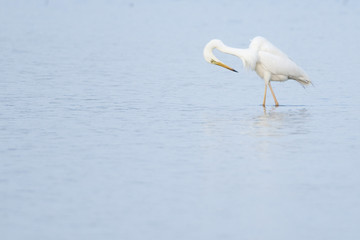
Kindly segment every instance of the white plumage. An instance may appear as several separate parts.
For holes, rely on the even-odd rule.
[[[215,39],[210,41],[204,48],[204,59],[210,63],[215,64],[236,72],[237,71],[229,67],[217,59],[212,52],[214,48],[218,49],[220,51],[237,56],[242,60],[244,67],[254,70],[265,82],[265,90],[263,104],[265,107],[267,86],[269,86],[275,102],[276,107],[279,105],[272,88],[270,81],[284,81],[291,79],[298,81],[301,85],[307,85],[312,84],[310,80],[303,69],[302,69],[295,63],[284,53],[263,37],[258,36],[253,39],[247,49],[232,48],[227,46],[220,40]]]

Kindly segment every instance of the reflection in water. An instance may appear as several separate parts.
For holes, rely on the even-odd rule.
[[[302,108],[294,109],[295,108],[274,107],[268,108],[264,107],[264,114],[259,116],[255,118],[253,122],[253,126],[255,130],[253,133],[258,136],[284,136],[298,134],[304,134],[308,133],[307,124],[304,124],[308,121],[310,114],[306,108]]]
[[[254,118],[252,135],[256,137],[256,149],[257,157],[261,159],[274,159],[274,152],[278,152],[280,154],[286,154],[290,152],[296,154],[298,150],[298,146],[299,138],[295,136],[305,135],[304,134],[309,134],[308,123],[310,115],[307,109],[303,107],[301,108],[294,108],[294,105],[289,108],[282,106],[278,107],[274,107],[268,108],[264,107],[264,114]],[[270,170],[272,166],[268,166]]]
[[[304,106],[281,106],[277,107],[264,108],[260,116],[259,115],[258,109],[250,108],[238,109],[234,111],[227,110],[215,116],[212,114],[209,115],[205,114],[201,116],[201,128],[205,138],[201,138],[201,148],[208,150],[208,156],[219,156],[224,157],[226,152],[233,153],[234,149],[242,149],[240,156],[254,157],[258,159],[269,159],[278,148],[283,155],[289,152],[296,152],[299,141],[308,137],[304,136],[310,133],[310,127],[309,123],[311,114],[309,110]],[[252,152],[257,154],[246,155]]]

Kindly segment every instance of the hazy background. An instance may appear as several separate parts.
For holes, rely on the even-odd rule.
[[[3,240],[32,239],[115,239],[137,240],[150,239],[218,239],[279,240],[360,239],[359,116],[360,99],[359,95],[360,1],[255,1],[249,0],[205,1],[175,0],[171,1],[59,0],[0,0],[0,235]],[[266,108],[261,107],[265,83],[253,72],[244,70],[240,59],[215,51],[216,56],[226,64],[237,69],[237,73],[206,63],[202,56],[203,46],[214,37],[233,47],[246,48],[250,39],[259,35],[264,36],[285,52],[308,73],[315,86],[304,89],[294,81],[272,84],[281,107],[276,108],[269,93]]]

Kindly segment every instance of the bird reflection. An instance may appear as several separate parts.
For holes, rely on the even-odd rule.
[[[292,105],[290,109],[285,106],[265,108],[263,108],[263,114],[254,118],[252,124],[253,128],[251,133],[254,138],[256,143],[255,146],[257,157],[264,159],[271,159],[274,149],[286,149],[286,151],[293,151],[295,154],[297,150],[297,138],[293,137],[297,135],[306,135],[309,131],[309,125],[310,113],[305,107],[295,108]]]
[[[308,132],[307,125],[307,120],[310,115],[306,108],[292,108],[290,109],[282,107],[277,107],[263,107],[263,114],[254,118],[253,125],[255,130],[253,133],[258,136],[281,136],[299,134],[305,134]]]

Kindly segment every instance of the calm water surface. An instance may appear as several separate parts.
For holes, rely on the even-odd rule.
[[[359,240],[360,203],[359,120],[360,97],[358,93],[359,51],[360,4],[355,1],[314,2],[310,1],[279,1],[275,3],[244,1],[87,1],[4,1],[0,10],[0,232],[3,239],[208,239],[297,239],[301,240],[336,239]],[[214,53],[228,65],[238,70],[237,74],[206,63],[202,56],[203,46],[212,38],[220,38],[229,46],[244,48],[257,35],[265,36],[306,70],[315,86],[304,89],[294,81],[272,84],[281,106],[275,107],[270,94],[265,108],[261,106],[265,83],[254,73],[243,70],[241,60],[218,52]]]

